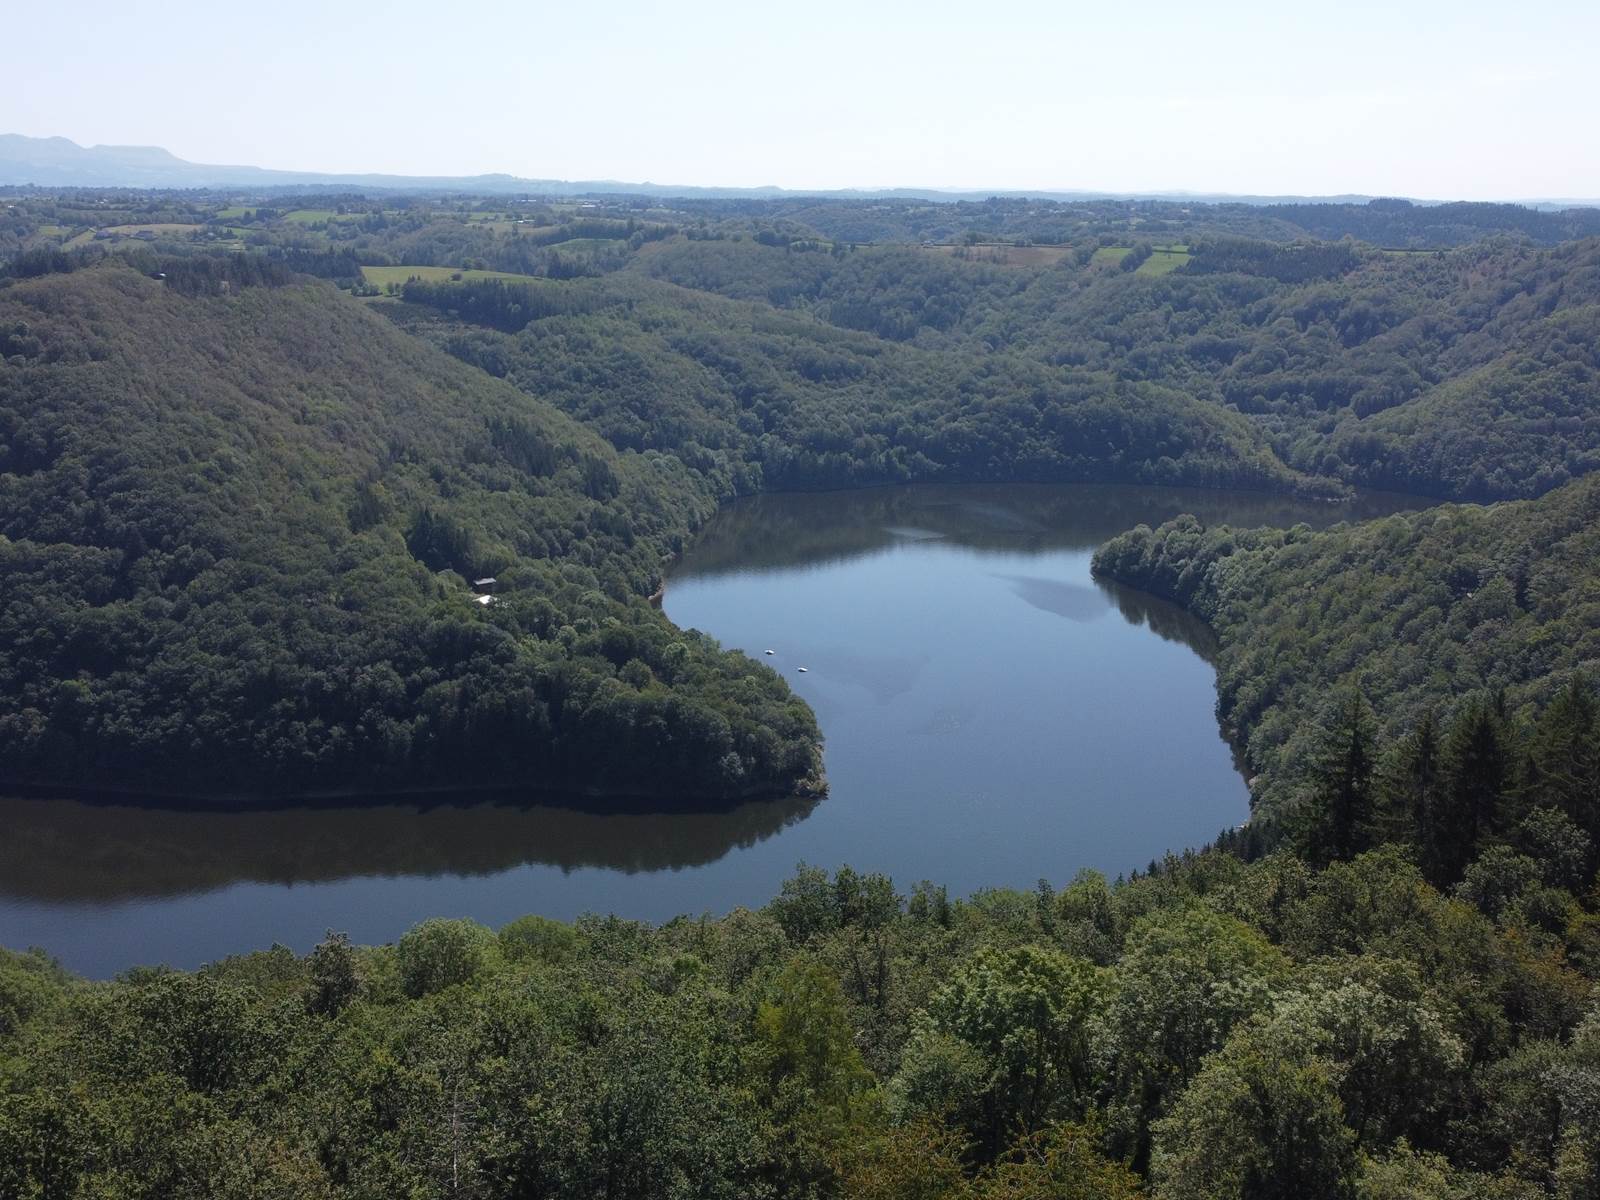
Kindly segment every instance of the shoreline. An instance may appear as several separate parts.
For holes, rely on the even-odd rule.
[[[829,791],[825,775],[820,770],[799,780],[790,791],[756,788],[721,796],[670,792],[644,793],[601,788],[537,789],[495,784],[433,785],[367,790],[351,787],[299,792],[209,792],[72,784],[0,777],[0,793],[23,799],[63,799],[91,805],[182,809],[194,811],[235,812],[330,808],[375,808],[413,804],[432,799],[435,807],[496,803],[508,806],[561,808],[598,814],[649,813],[720,813],[751,803],[824,798]]]

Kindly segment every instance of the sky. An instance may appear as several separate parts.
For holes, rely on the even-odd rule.
[[[602,6],[519,0],[202,5],[176,0],[157,6],[83,0],[67,6],[25,5],[9,16],[0,130],[84,143],[160,145],[187,160],[315,171],[448,175],[502,172],[528,177],[726,186],[875,187],[1401,195],[1429,199],[1600,198],[1600,91],[1595,85],[1600,3],[1403,0],[1340,3],[1021,0],[1000,4],[858,0],[781,5],[717,0],[615,0]]]

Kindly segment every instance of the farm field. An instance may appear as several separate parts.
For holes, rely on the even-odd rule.
[[[180,234],[197,232],[205,227],[201,225],[184,223],[156,223],[154,224],[129,224],[112,226],[86,231],[77,235],[65,243],[66,248],[76,248],[90,243],[101,233],[126,237],[131,237],[143,232],[155,234]]]
[[[1053,266],[1071,253],[1071,246],[1020,246],[1002,243],[971,245],[949,244],[929,247],[932,251],[967,261],[1018,267],[1038,267]]]
[[[400,265],[396,266],[362,266],[362,272],[365,282],[381,287],[391,283],[402,285],[414,277],[427,282],[464,281],[495,279],[522,282],[534,281],[537,277],[529,275],[485,270],[468,270],[445,266]]]
[[[1133,272],[1138,275],[1153,276],[1165,275],[1187,263],[1191,257],[1187,246],[1173,246],[1155,249],[1150,257]]]
[[[1189,246],[1180,244],[1155,248],[1149,257],[1134,269],[1135,275],[1148,276],[1161,276],[1179,268],[1190,260]],[[1133,251],[1133,247],[1101,247],[1095,251],[1090,261],[1091,266],[1104,267],[1118,265]]]
[[[1090,260],[1090,266],[1105,266],[1118,264],[1132,251],[1132,247],[1101,247],[1095,251]]]
[[[547,243],[550,248],[565,251],[581,251],[590,252],[603,249],[609,249],[623,244],[623,239],[615,238],[573,238],[558,242]]]
[[[313,225],[354,220],[361,214],[341,214],[333,210],[301,209],[285,213],[282,218],[286,222],[303,225]]]

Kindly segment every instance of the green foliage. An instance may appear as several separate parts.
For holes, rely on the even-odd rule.
[[[1000,1161],[977,1178],[972,1195],[988,1200],[1132,1200],[1142,1194],[1137,1176],[1124,1165],[1108,1160],[1100,1150],[1095,1130],[1085,1126],[1059,1125],[1020,1140]]]
[[[971,1195],[961,1159],[961,1146],[958,1135],[934,1122],[913,1122],[888,1127],[851,1146],[840,1162],[841,1193],[860,1200],[955,1200]]]
[[[1414,1151],[1402,1141],[1394,1152],[1380,1159],[1363,1161],[1356,1194],[1359,1200],[1534,1200],[1547,1194],[1542,1189],[1511,1177],[1491,1177],[1475,1172],[1457,1169],[1443,1156]]]
[[[328,935],[311,953],[309,965],[313,985],[307,999],[307,1006],[310,1011],[327,1016],[337,1016],[357,995],[362,984],[356,955],[346,934],[329,931]]]
[[[759,1005],[755,1017],[756,1070],[775,1093],[793,1085],[803,1090],[809,1105],[840,1121],[848,1117],[871,1078],[854,1044],[839,982],[821,963],[796,958],[776,979],[769,999]]]
[[[637,264],[637,269],[695,290],[759,302],[925,350],[1054,364],[1181,392],[1217,409],[1246,413],[1281,461],[1307,474],[1454,498],[1481,499],[1538,495],[1600,466],[1600,428],[1589,402],[1600,373],[1594,350],[1600,307],[1593,238],[1541,252],[1508,240],[1490,241],[1446,255],[1392,255],[1341,242],[1251,240],[1213,235],[1197,236],[1184,266],[1155,275],[1130,248],[1077,243],[1089,256],[1022,273],[893,245],[841,257],[802,255],[743,241],[673,241]]]
[[[1265,1046],[1275,1043],[1284,1059],[1314,1055],[1329,1062],[1343,1117],[1357,1147],[1387,1146],[1405,1137],[1417,1145],[1441,1144],[1441,1125],[1453,1093],[1462,1085],[1466,1062],[1465,1046],[1448,1029],[1433,997],[1412,965],[1372,954],[1346,959],[1330,958],[1306,968],[1294,988],[1279,999],[1270,1015],[1260,1019],[1257,1036]]]
[[[1254,1027],[1243,1031],[1206,1064],[1174,1108],[1173,1114],[1156,1124],[1152,1172],[1156,1196],[1169,1200],[1342,1200],[1353,1196],[1357,1162],[1338,1098],[1332,1066],[1319,1057],[1283,1059],[1272,1041],[1260,1041]]]
[[[409,997],[418,998],[471,980],[487,966],[496,943],[493,932],[471,921],[434,918],[419,924],[402,936],[396,947],[397,961],[401,986]]]
[[[0,614],[0,777],[208,795],[481,786],[727,798],[790,792],[818,772],[816,723],[774,672],[674,629],[645,598],[659,586],[661,563],[710,510],[711,498],[672,462],[616,452],[546,406],[430,350],[326,286],[245,287],[226,261],[210,288],[175,288],[114,264],[21,282],[0,293],[0,329],[26,324],[38,353],[0,374],[0,567],[9,581]],[[501,580],[492,608],[475,604],[464,581],[492,574]]]
[[[1366,848],[1371,839],[1374,808],[1373,781],[1376,753],[1376,729],[1371,710],[1359,692],[1353,689],[1335,702],[1320,755],[1311,769],[1311,790],[1306,799],[1299,837],[1301,856],[1318,863],[1347,859]]]
[[[1146,1160],[1149,1124],[1168,1110],[1210,1054],[1219,1049],[1237,1023],[1266,1007],[1284,979],[1288,964],[1281,954],[1255,931],[1236,920],[1205,908],[1186,907],[1154,914],[1135,927],[1117,967],[1107,1018],[1113,1060],[1114,1130],[1119,1146],[1139,1164]]]
[[[63,1000],[70,977],[42,952],[37,950],[24,954],[0,949],[0,1055],[4,1054],[4,1045],[26,1024],[46,1016]]]
[[[787,1148],[773,1165],[776,1190],[825,1191],[835,1171],[839,1148],[849,1143],[852,1131],[868,1112],[868,1094],[875,1081],[856,1046],[842,989],[836,976],[822,963],[802,955],[792,958],[776,976],[755,1008],[747,1057],[755,1097],[770,1114],[776,1136]]]
[[[1322,735],[1316,717],[1327,697],[1357,687],[1376,713],[1380,738],[1389,745],[1410,736],[1382,776],[1391,814],[1408,808],[1426,844],[1429,876],[1447,884],[1460,876],[1475,838],[1504,832],[1515,820],[1521,762],[1535,764],[1529,799],[1564,807],[1581,825],[1593,821],[1595,772],[1589,735],[1594,687],[1581,679],[1600,659],[1600,618],[1593,592],[1593,563],[1600,560],[1600,487],[1592,480],[1571,484],[1535,502],[1478,508],[1447,506],[1324,531],[1204,528],[1190,516],[1116,537],[1095,554],[1095,571],[1174,599],[1208,621],[1218,635],[1218,715],[1241,736],[1256,782],[1257,813],[1278,820],[1306,788]],[[1571,765],[1539,774],[1539,745],[1516,751],[1520,725],[1566,688],[1568,693],[1540,735],[1555,760]],[[1429,726],[1430,714],[1448,713],[1445,723]]]
[[[1591,839],[1600,836],[1600,807],[1593,802],[1600,793],[1600,706],[1592,681],[1581,675],[1574,675],[1542,711],[1526,748],[1526,778],[1522,794],[1529,803],[1559,809],[1586,831]]]
[[[772,309],[763,303],[690,292],[627,271],[599,280],[532,289],[524,300],[512,285],[412,285],[407,297],[447,314],[442,321],[414,307],[390,310],[396,321],[460,358],[566,410],[624,450],[672,452],[720,498],[761,489],[817,489],[914,480],[1119,480],[1293,489],[1312,485],[1279,464],[1243,418],[1174,391],[1013,355],[923,346],[882,326],[897,317],[874,279],[855,316]],[[926,319],[945,281],[937,272],[901,281]],[[649,258],[653,270],[678,262],[684,243]],[[904,252],[900,264],[925,268],[927,256]],[[744,251],[717,243],[742,268]],[[770,264],[758,257],[751,265],[760,277]]]
[[[990,893],[949,903],[944,922],[868,875],[804,871],[785,891],[831,913],[796,940],[773,915],[744,911],[652,927],[594,917],[570,926],[530,916],[495,934],[468,921],[425,921],[391,947],[360,948],[332,935],[302,960],[280,948],[185,973],[139,969],[112,983],[84,984],[32,954],[0,961],[0,994],[12,1026],[0,1038],[0,1191],[9,1196],[713,1196],[999,1198],[1175,1196],[1587,1196],[1599,1150],[1593,1104],[1600,1075],[1600,1024],[1590,990],[1509,907],[1498,922],[1432,888],[1400,849],[1389,846],[1316,872],[1284,853],[1249,865],[1216,850],[1170,858],[1150,874],[1112,884],[1087,876],[1055,893]],[[885,1006],[839,975],[869,933],[883,942]],[[1103,932],[1107,963],[1098,967],[1059,948],[1085,925]]]
[[[1037,946],[1023,946],[1007,951],[983,950],[932,997],[906,1048],[895,1086],[904,1112],[947,1113],[964,1119],[992,1157],[1018,1135],[1038,1132],[1047,1122],[1083,1116],[1097,1088],[1090,1050],[1089,1024],[1105,1005],[1107,984],[1093,965]]]
[[[498,934],[499,952],[509,961],[517,962],[531,959],[554,965],[570,962],[578,952],[579,940],[569,926],[534,914],[529,914],[511,922],[501,928]]]

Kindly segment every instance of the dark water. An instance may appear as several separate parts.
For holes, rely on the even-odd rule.
[[[0,945],[42,945],[74,969],[102,977],[139,962],[185,966],[281,942],[303,951],[331,926],[362,942],[388,941],[428,915],[468,916],[495,925],[530,911],[567,919],[588,910],[651,919],[765,903],[799,861],[888,872],[904,887],[927,877],[962,895],[984,886],[1062,882],[1084,865],[1119,874],[1171,849],[1202,842],[1246,815],[1246,790],[1216,725],[1208,630],[1168,604],[1090,579],[1091,549],[1121,529],[1191,511],[1209,523],[1320,525],[1417,506],[1399,497],[1370,497],[1341,509],[1249,494],[1110,487],[912,487],[747,501],[720,514],[673,575],[664,601],[670,617],[769,661],[815,709],[826,737],[830,794],[820,802],[762,802],[719,812],[591,812],[526,798],[229,813],[35,799],[0,799]]]

